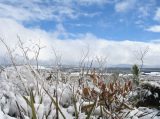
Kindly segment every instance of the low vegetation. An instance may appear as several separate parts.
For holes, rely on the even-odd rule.
[[[35,61],[37,62],[35,67],[31,63],[27,53],[29,51],[24,46],[20,39],[19,40],[21,50],[25,60],[25,64],[18,66],[15,61],[14,56],[11,49],[7,46],[5,42],[1,39],[8,51],[13,65],[10,67],[5,67],[1,73],[0,96],[0,119],[12,119],[16,118],[21,119],[83,119],[96,119],[100,118],[105,119],[118,119],[141,118],[158,118],[158,109],[160,98],[159,89],[160,85],[152,82],[143,82],[140,80],[141,76],[140,70],[137,65],[133,65],[132,70],[131,68],[132,75],[121,76],[118,74],[113,74],[111,75],[106,72],[102,72],[102,65],[101,70],[97,70],[91,67],[89,68],[80,67],[81,72],[69,73],[61,71],[60,66],[58,61],[57,66],[53,69],[48,69],[40,67],[38,61],[38,56],[36,53]],[[148,101],[153,99],[153,96],[156,102],[153,105],[147,104]],[[146,106],[154,106],[153,110],[147,111],[143,110],[149,110]],[[81,66],[84,66],[84,59]],[[40,47],[38,47],[38,52],[40,51]]]

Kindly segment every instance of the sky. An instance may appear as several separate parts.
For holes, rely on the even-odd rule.
[[[28,47],[35,43],[40,41],[40,45],[45,46],[42,50],[39,57],[41,61],[51,61],[55,60],[53,49],[57,52],[58,55],[62,57],[62,63],[67,64],[74,64],[79,62],[88,51],[87,59],[91,60],[102,59],[107,59],[107,64],[117,65],[118,64],[129,64],[140,63],[139,59],[141,51],[145,51],[145,49],[149,47],[148,53],[146,55],[144,59],[146,65],[160,66],[160,1],[158,0],[0,0],[0,37],[4,39],[11,48],[15,46],[18,40],[17,35],[28,45]],[[0,47],[1,49],[0,53],[1,61],[6,56],[6,52],[4,47],[2,43],[0,43]],[[33,58],[33,54],[29,56]]]

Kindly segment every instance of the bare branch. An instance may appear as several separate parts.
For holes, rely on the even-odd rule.
[[[141,71],[144,65],[144,59],[147,54],[149,50],[149,46],[146,47],[142,49],[141,48],[137,51],[135,52],[137,60],[139,60],[141,62],[140,67],[140,71]]]

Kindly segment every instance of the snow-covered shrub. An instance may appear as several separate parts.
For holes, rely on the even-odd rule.
[[[138,108],[140,106],[155,107],[158,108],[160,105],[160,84],[152,81],[143,81],[141,84],[141,88],[140,93],[141,97],[138,102],[137,104]]]

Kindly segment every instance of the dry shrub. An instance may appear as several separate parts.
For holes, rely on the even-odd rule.
[[[130,81],[121,82],[117,80],[109,83],[107,84],[102,81],[96,73],[94,73],[90,75],[92,80],[93,80],[93,84],[96,85],[94,86],[100,90],[98,91],[97,91],[93,88],[92,90],[90,87],[84,88],[82,90],[83,94],[83,98],[88,99],[88,101],[97,102],[96,107],[96,108],[100,106],[101,107],[102,107],[105,117],[108,116],[113,116],[113,115],[117,117],[117,118],[121,118],[117,115],[119,114],[125,109],[133,109],[129,106],[129,103],[127,99],[129,97],[127,97],[129,93],[132,89],[132,82]],[[90,110],[92,106],[92,104],[90,104],[88,105],[82,106],[81,110],[87,113],[88,113],[88,110]],[[95,80],[97,81],[96,84],[94,82]]]

